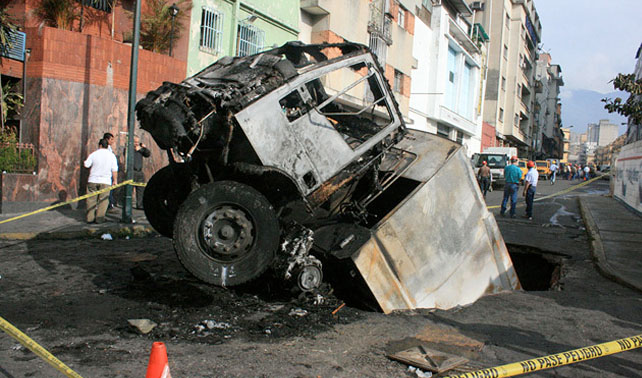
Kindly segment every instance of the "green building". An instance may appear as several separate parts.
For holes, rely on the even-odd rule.
[[[189,32],[190,33],[187,64],[187,75],[191,76],[223,56],[250,55],[282,44],[288,41],[297,40],[300,11],[300,0],[192,0],[191,18]]]

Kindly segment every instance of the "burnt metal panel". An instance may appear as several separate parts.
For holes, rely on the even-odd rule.
[[[447,309],[471,303],[485,294],[520,288],[519,282],[500,232],[492,214],[487,210],[469,162],[462,148],[458,146],[452,152],[448,142],[439,137],[418,131],[412,130],[404,142],[409,150],[420,150],[415,169],[408,170],[403,176],[424,182],[375,227],[373,238],[352,257],[355,263],[385,313],[398,309],[433,308]],[[423,144],[436,147],[434,152],[424,150]]]

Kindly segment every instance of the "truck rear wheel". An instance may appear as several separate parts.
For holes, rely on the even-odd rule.
[[[174,226],[174,245],[178,258],[186,269],[200,280],[222,286],[232,286],[241,284],[257,277],[267,269],[272,262],[279,244],[279,223],[274,209],[268,200],[258,191],[247,185],[232,181],[220,181],[203,186],[190,194],[179,209]]]
[[[171,238],[173,233],[173,225],[178,209],[183,201],[189,193],[189,185],[176,178],[170,165],[162,168],[153,175],[147,183],[143,195],[143,205],[145,214],[152,227],[161,235]]]

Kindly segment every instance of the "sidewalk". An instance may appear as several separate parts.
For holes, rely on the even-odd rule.
[[[155,233],[146,218],[143,210],[132,210],[132,217],[135,223],[126,224],[120,222],[122,215],[122,208],[118,207],[106,213],[106,222],[101,224],[86,224],[84,209],[75,209],[68,205],[56,209],[36,214],[5,223],[0,224],[0,240],[60,239],[91,238],[98,238],[107,233],[114,238],[132,236],[138,237]],[[11,207],[12,213],[0,214],[0,221],[18,216],[33,210],[25,207],[23,210],[19,204]]]
[[[604,196],[581,196],[580,201],[580,207],[587,230],[590,234],[593,258],[598,268],[603,275],[625,286],[642,292],[642,250],[640,246],[642,242],[642,218],[629,209],[625,205],[613,198]]]

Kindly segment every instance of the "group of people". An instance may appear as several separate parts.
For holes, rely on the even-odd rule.
[[[84,167],[90,169],[89,174],[87,188],[87,193],[97,192],[118,184],[118,161],[112,147],[115,141],[113,134],[109,133],[105,133],[98,143],[98,149],[90,154],[84,162]],[[112,208],[116,205],[112,191],[105,191],[105,192],[88,197],[86,201],[87,210],[86,213],[86,221],[89,223],[103,223],[108,208]],[[148,158],[151,154],[149,149],[145,147],[138,136],[134,136],[134,155],[133,174],[135,182],[145,182],[145,177],[143,171],[143,158]],[[143,193],[143,188],[135,186],[135,190],[136,208],[142,209]]]
[[[504,217],[507,207],[508,200],[510,202],[510,208],[509,213],[512,218],[516,217],[516,206],[518,194],[519,184],[522,179],[522,170],[517,166],[518,158],[514,155],[510,160],[510,164],[504,168],[504,177],[505,179],[504,194],[500,211],[500,215]],[[528,171],[524,177],[524,184],[523,195],[526,201],[526,213],[524,217],[532,221],[533,211],[533,205],[539,174],[533,161],[528,161],[527,164]],[[482,192],[485,197],[491,183],[492,175],[486,161],[482,161],[482,165],[478,171],[478,176]]]
[[[591,168],[587,165],[581,166],[577,164],[569,164],[564,167],[565,171],[564,172],[566,176],[567,180],[583,180],[585,181],[589,179],[591,175]]]

